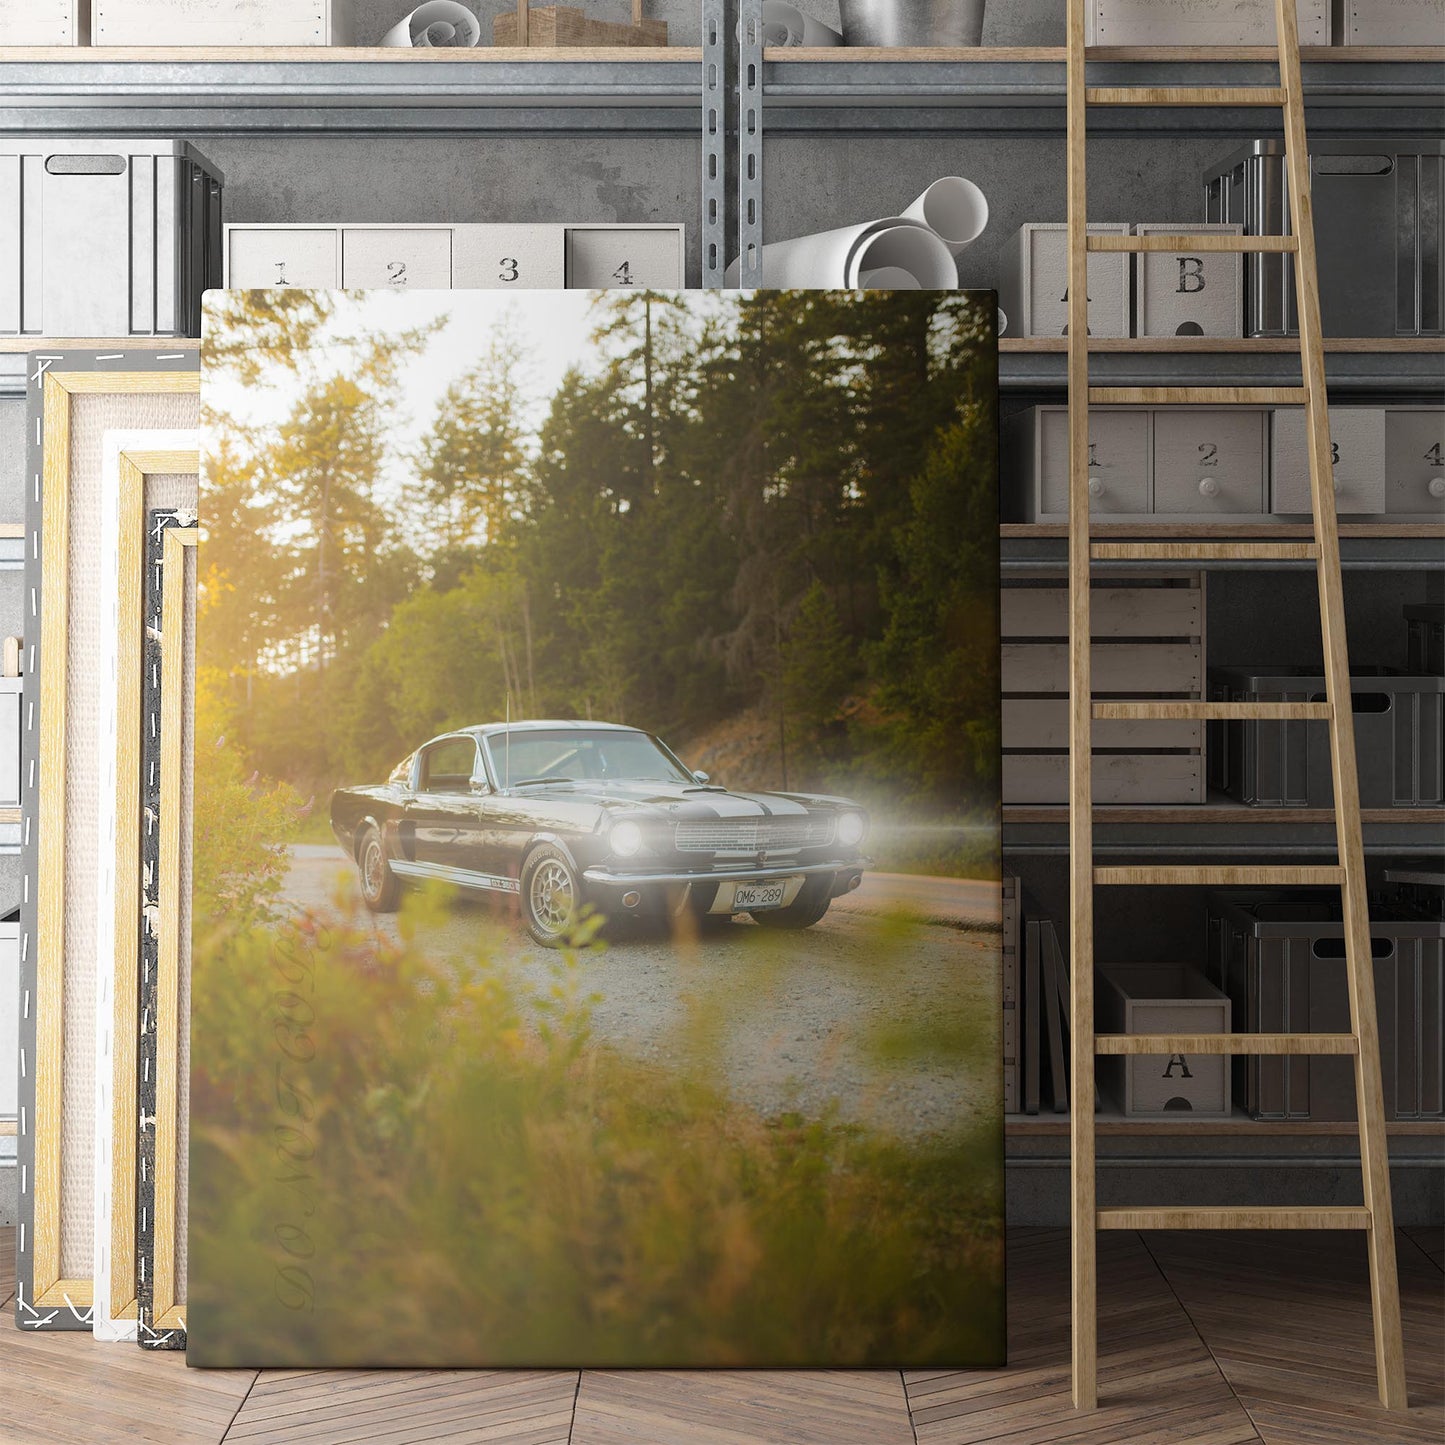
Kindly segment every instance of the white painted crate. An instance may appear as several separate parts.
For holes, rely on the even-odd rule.
[[[1238,338],[1243,336],[1243,256],[1241,252],[1139,252],[1135,257],[1135,335],[1147,337],[1186,335]],[[1144,223],[1134,226],[1135,234],[1242,234],[1242,224]]]
[[[1377,407],[1331,406],[1328,411],[1332,447],[1332,469],[1337,511],[1345,515],[1376,515],[1385,512],[1385,410]],[[1305,422],[1303,409],[1275,409],[1271,422],[1271,512],[1282,515],[1309,515],[1312,510]]]
[[[165,140],[23,136],[0,141],[0,335],[57,337],[199,336],[201,294],[220,282],[222,177],[214,165],[187,143]]]
[[[1347,46],[1437,46],[1445,44],[1445,0],[1333,0],[1334,43]]]
[[[157,46],[180,47],[231,46],[275,46],[306,47],[352,44],[352,0],[93,0],[91,43],[95,46]]]
[[[1435,517],[1445,514],[1445,408],[1396,406],[1385,409],[1385,455],[1386,513]]]
[[[1277,41],[1274,0],[1089,0],[1087,11],[1087,44],[1103,46],[1273,46]],[[1300,45],[1321,46],[1331,44],[1331,17],[1329,0],[1298,0],[1297,9]]]
[[[0,46],[74,46],[84,44],[89,20],[89,0],[0,0]]]

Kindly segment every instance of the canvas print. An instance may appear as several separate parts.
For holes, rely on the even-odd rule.
[[[203,465],[197,580],[187,1316],[189,1360],[203,1366],[955,1366],[1004,1359],[999,837],[998,523],[995,302],[990,293],[359,293],[213,292],[203,339]]]

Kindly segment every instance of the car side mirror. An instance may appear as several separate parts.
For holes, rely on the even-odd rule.
[[[705,785],[709,783],[710,777],[707,772],[701,770],[697,770],[692,773],[695,781],[700,784]]]
[[[474,777],[470,779],[469,786],[470,792],[475,795],[489,793],[491,790],[489,785],[485,779]]]

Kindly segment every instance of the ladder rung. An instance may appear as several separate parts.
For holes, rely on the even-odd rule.
[[[1088,400],[1091,405],[1126,405],[1257,406],[1302,405],[1308,401],[1309,391],[1303,387],[1089,387]]]
[[[1170,885],[1263,886],[1338,885],[1344,881],[1344,869],[1337,865],[1223,865],[1180,865],[1176,866],[1119,866],[1094,868],[1094,882],[1102,886],[1155,886]]]
[[[1328,720],[1331,712],[1330,705],[1324,702],[1240,701],[1107,701],[1093,703],[1094,719],[1133,720],[1235,720],[1239,719]]]
[[[1086,103],[1099,105],[1196,106],[1263,106],[1282,107],[1285,102],[1285,90],[1281,87],[1256,86],[1236,87],[1099,87],[1086,89]]]
[[[1297,250],[1297,240],[1294,236],[1260,235],[1202,234],[1181,232],[1172,234],[1119,235],[1115,234],[1086,235],[1086,250],[1090,252],[1212,252],[1291,253]]]
[[[1370,1210],[1360,1207],[1296,1206],[1249,1208],[1212,1206],[1177,1208],[1110,1208],[1097,1210],[1096,1227],[1102,1230],[1205,1229],[1273,1229],[1366,1230],[1370,1228]]]
[[[1156,1035],[1120,1034],[1095,1035],[1095,1053],[1102,1055],[1171,1055],[1175,1054],[1280,1056],[1287,1055],[1353,1055],[1359,1052],[1358,1040],[1353,1034],[1301,1033],[1264,1034],[1219,1033],[1215,1034],[1162,1034]]]
[[[1318,543],[1298,541],[1265,542],[1249,541],[1195,542],[1144,540],[1123,542],[1096,542],[1091,545],[1091,559],[1096,560],[1154,560],[1165,561],[1198,560],[1216,561],[1249,560],[1254,561],[1317,560],[1319,555]]]

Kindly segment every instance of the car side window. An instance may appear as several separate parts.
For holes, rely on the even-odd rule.
[[[477,744],[471,737],[455,737],[441,740],[424,750],[421,756],[419,791],[441,793],[468,792],[478,763]]]

